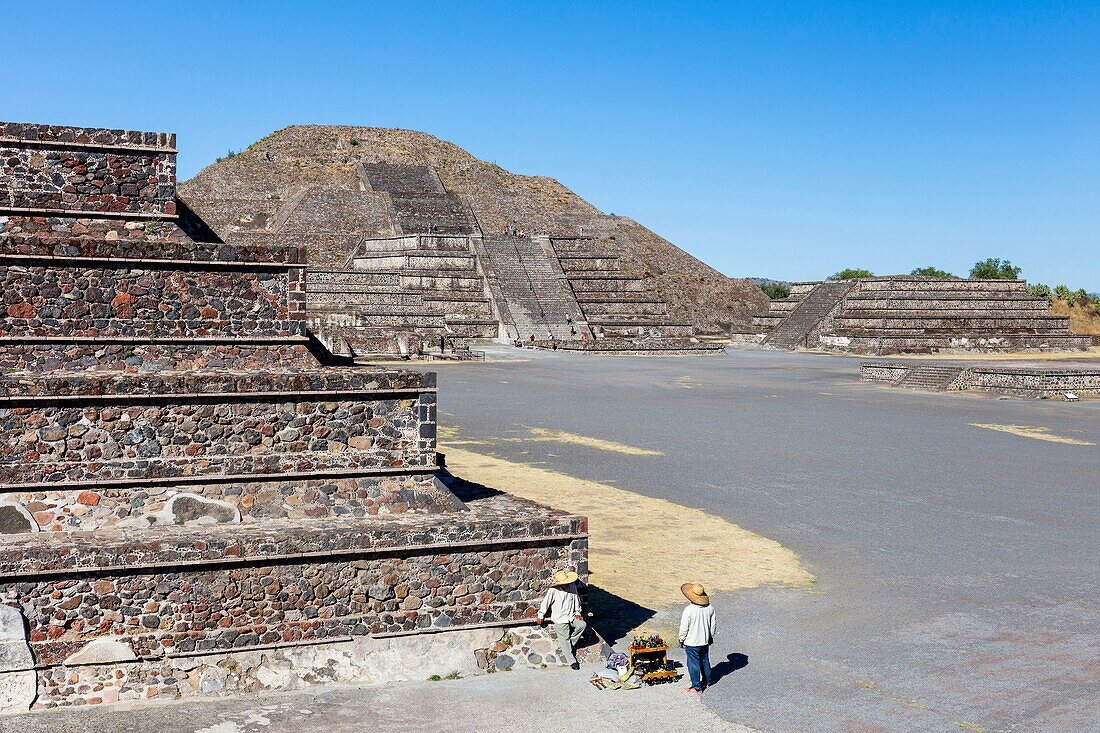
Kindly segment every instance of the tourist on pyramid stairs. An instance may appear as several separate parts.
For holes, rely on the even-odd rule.
[[[685,649],[687,666],[692,685],[685,690],[693,694],[701,694],[712,681],[712,672],[709,657],[709,647],[713,640],[716,630],[715,615],[704,587],[698,583],[686,583],[681,586],[681,591],[690,602],[685,608],[682,614],[678,638],[681,646]]]
[[[576,654],[576,646],[587,627],[582,615],[581,602],[577,585],[578,573],[571,571],[556,571],[537,614],[537,622],[541,627],[548,617],[560,643],[563,656],[573,670],[579,670],[580,666]]]

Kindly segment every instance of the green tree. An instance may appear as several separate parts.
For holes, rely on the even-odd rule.
[[[1083,307],[1088,305],[1093,301],[1088,292],[1082,288],[1072,292],[1072,301],[1078,305]]]
[[[838,281],[863,278],[874,277],[874,275],[870,270],[862,269],[847,268],[827,277],[828,281]]]
[[[1071,300],[1073,293],[1068,287],[1063,284],[1056,286],[1053,292],[1055,297],[1061,300],[1069,302]]]
[[[1050,300],[1052,297],[1052,291],[1050,287],[1044,284],[1038,283],[1028,286],[1028,293],[1034,297],[1042,297]]]
[[[764,283],[759,286],[765,294],[772,300],[780,299],[788,297],[790,294],[790,287],[780,283]]]
[[[1022,268],[1015,266],[1008,260],[1002,260],[998,258],[987,258],[987,259],[976,263],[970,271],[970,277],[974,279],[1018,279]]]
[[[932,266],[925,267],[919,267],[911,271],[910,275],[923,276],[944,279],[950,279],[955,277],[953,274]]]

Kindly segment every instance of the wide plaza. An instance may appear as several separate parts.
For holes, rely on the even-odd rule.
[[[912,392],[859,382],[859,360],[825,355],[738,351],[707,358],[593,358],[502,349],[490,352],[487,363],[439,366],[441,419],[456,447],[543,468],[706,511],[776,541],[798,554],[817,582],[803,589],[760,587],[717,595],[722,630],[711,658],[729,672],[702,702],[726,719],[766,731],[1068,731],[1100,728],[1095,661],[1100,647],[1097,555],[1100,550],[1100,461],[1100,402],[999,399],[990,395]],[[594,551],[592,584],[600,586],[600,561]],[[643,548],[622,546],[644,565]]]

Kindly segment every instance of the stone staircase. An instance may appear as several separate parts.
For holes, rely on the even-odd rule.
[[[486,236],[481,240],[487,268],[491,270],[503,296],[520,341],[565,341],[579,339],[584,327],[581,308],[559,270],[555,268],[546,250],[530,237]]]
[[[763,346],[775,349],[787,349],[804,348],[812,331],[835,310],[844,298],[855,287],[853,282],[824,282],[819,284],[806,294],[767,336],[763,342]]]
[[[947,391],[963,371],[963,367],[948,365],[915,365],[894,382],[893,386],[909,389],[928,391]]]
[[[611,241],[577,238],[553,238],[553,247],[587,323],[599,338],[600,343],[586,350],[626,353],[683,353],[720,351],[721,347],[697,341],[693,325],[669,315],[668,304],[648,290],[643,279],[623,269],[623,258],[614,251]]]
[[[371,190],[389,194],[393,210],[393,222],[398,234],[434,233],[438,234],[467,235],[474,233],[475,229],[466,205],[457,195],[447,192],[433,170],[428,166],[379,163],[361,163],[358,167],[361,183]]]

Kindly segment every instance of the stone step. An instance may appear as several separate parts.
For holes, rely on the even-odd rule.
[[[914,278],[879,279],[859,280],[860,291],[864,293],[879,291],[915,291],[938,292],[962,292],[966,291],[989,292],[998,291],[1026,293],[1026,281],[1020,280],[934,280]]]
[[[338,325],[383,326],[389,326],[397,329],[418,328],[425,327],[429,328],[442,327],[443,321],[443,313],[433,312],[404,312],[394,313],[382,311],[368,312],[357,310],[341,310],[343,311],[325,313],[324,317],[327,322]]]
[[[575,340],[564,342],[536,342],[534,345],[540,348],[555,348],[559,350],[592,354],[638,354],[642,355],[717,354],[724,352],[723,345],[698,342],[694,339],[680,338],[628,339],[624,338],[606,338],[591,340]]]
[[[852,282],[826,282],[817,285],[805,295],[795,308],[780,322],[773,327],[763,343],[767,347],[791,349],[806,346],[809,335],[818,324],[839,305],[845,296],[856,286]]]
[[[1067,319],[1063,317],[1044,310],[1006,308],[996,309],[951,310],[947,309],[891,309],[887,310],[853,309],[846,307],[837,314],[837,319],[847,322],[869,321],[910,321],[920,323],[942,320],[947,321],[1011,321],[1016,320],[1037,322],[1059,322]]]
[[[307,306],[311,309],[329,307],[342,304],[359,305],[411,306],[423,309],[425,305],[425,300],[418,292],[389,292],[348,290],[350,291],[335,291],[323,292],[307,291]]]
[[[902,307],[916,307],[914,303],[927,302],[937,306],[943,303],[954,303],[963,306],[971,304],[980,304],[990,301],[999,304],[1017,305],[1021,304],[1050,305],[1046,299],[1034,297],[1024,292],[1016,292],[999,290],[987,291],[968,291],[959,292],[943,291],[866,291],[852,293],[848,298],[848,302],[863,307],[879,307],[877,306],[863,306],[864,303],[897,303]]]
[[[582,311],[557,264],[541,244],[525,237],[503,237],[494,235],[483,238],[481,244],[487,260],[484,264],[494,275],[520,340],[527,342],[542,339],[566,340],[578,337],[588,331],[569,320],[581,320]]]
[[[570,274],[569,281],[574,291],[580,298],[592,293],[613,292],[644,292],[644,283],[642,279],[624,274],[617,274],[613,276],[607,275],[578,277]]]
[[[1035,322],[1023,319],[1013,321],[989,319],[970,321],[961,319],[953,321],[921,321],[903,320],[884,323],[862,321],[837,323],[829,332],[837,335],[874,334],[886,335],[891,334],[956,334],[1037,333],[1068,333],[1068,319],[1065,323],[1053,322]]]
[[[366,186],[375,191],[402,194],[415,194],[419,193],[442,194],[445,190],[430,167],[423,165],[380,163],[358,163],[358,171]]]
[[[474,229],[470,221],[465,204],[455,195],[450,193],[437,194],[429,193],[391,193],[391,199],[401,232],[406,234],[431,232],[438,234],[456,234],[467,235],[473,233]]]
[[[1066,334],[982,334],[966,333],[944,334],[899,334],[886,333],[878,335],[859,334],[831,335],[824,337],[820,346],[824,348],[869,355],[882,355],[911,353],[1025,352],[1088,351],[1092,345],[1091,337]]]
[[[905,388],[932,391],[946,391],[962,372],[964,368],[955,366],[929,365],[918,365],[912,367],[903,375],[894,382],[894,386]]]
[[[308,288],[350,287],[393,288],[400,288],[401,276],[397,271],[383,272],[372,272],[361,270],[321,270],[307,269],[306,274],[306,283]]]
[[[353,261],[354,268],[360,270],[388,272],[410,270],[419,270],[432,272],[447,270],[473,271],[475,261],[472,254],[431,250],[420,250],[406,253],[382,253],[356,257]]]
[[[469,241],[467,236],[439,236],[427,234],[412,234],[410,235],[381,238],[364,239],[359,241],[355,250],[357,256],[368,256],[374,254],[381,254],[416,251],[431,251],[461,253],[469,253]]]

